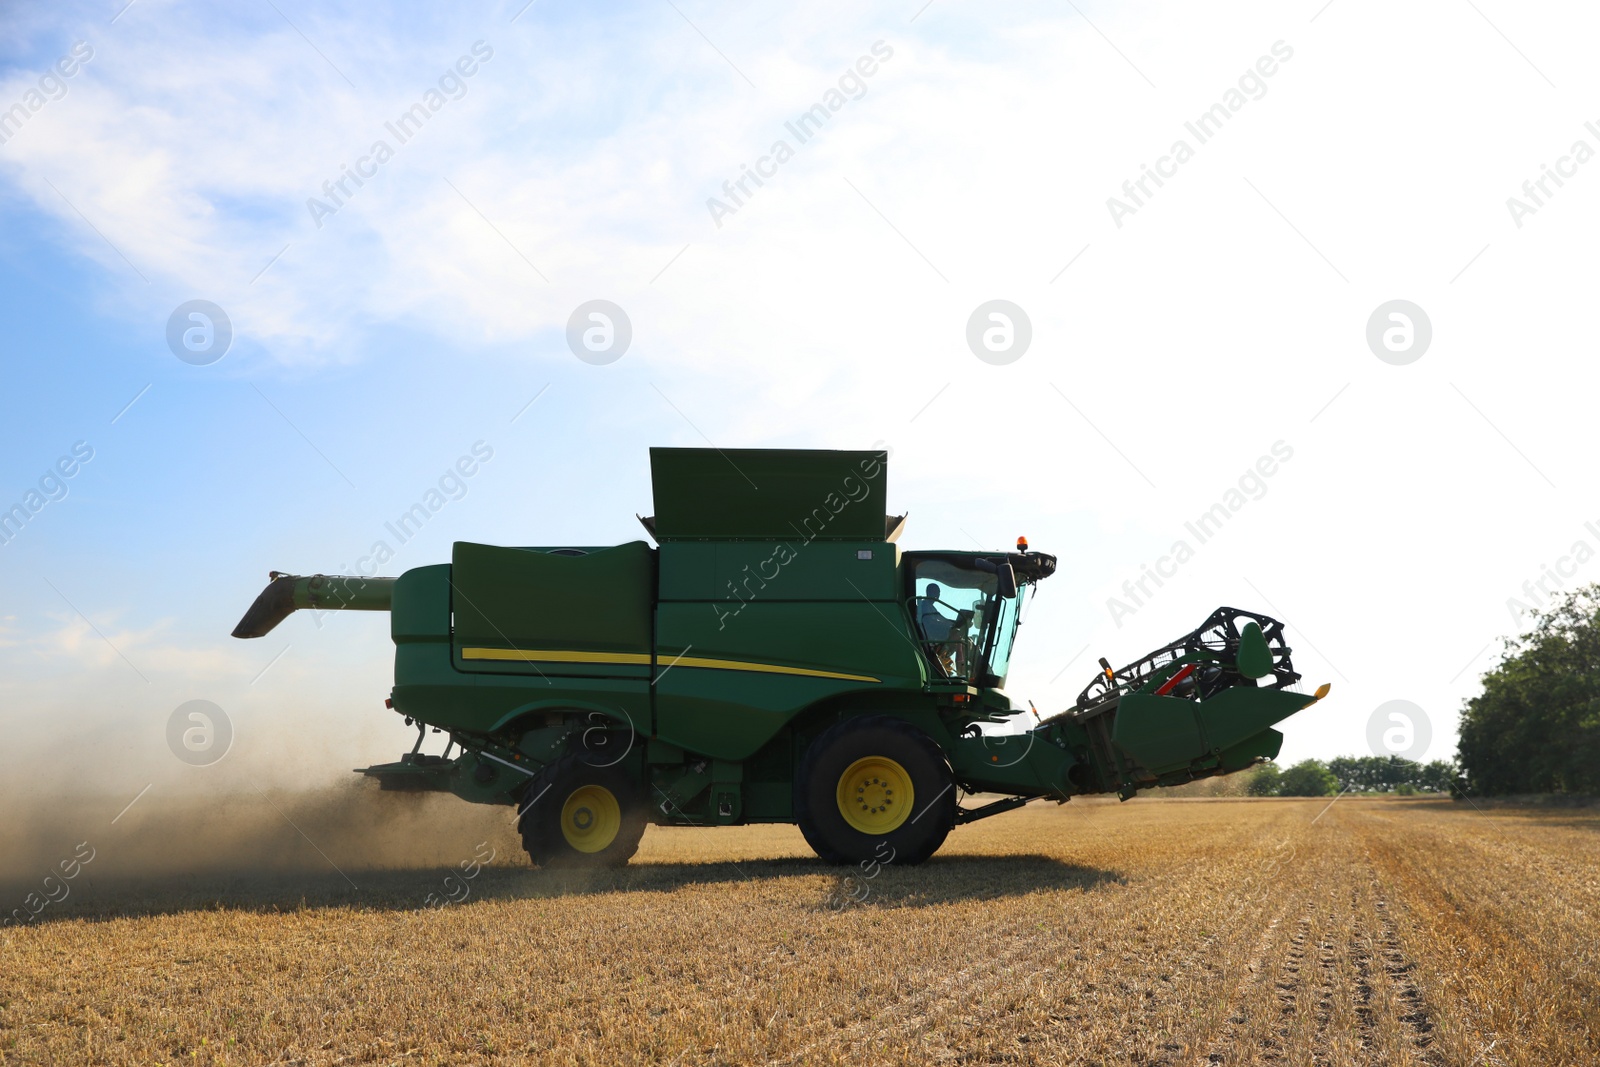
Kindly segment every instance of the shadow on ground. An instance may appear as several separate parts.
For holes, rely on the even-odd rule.
[[[530,866],[486,866],[470,879],[458,868],[375,869],[316,872],[245,872],[209,871],[187,876],[78,878],[65,899],[49,902],[25,925],[35,926],[67,921],[98,921],[210,911],[240,911],[265,914],[344,909],[362,911],[419,912],[493,902],[571,898],[620,893],[669,893],[691,887],[793,882],[794,903],[824,911],[850,907],[903,908],[1014,897],[1040,891],[1087,890],[1126,882],[1118,872],[1067,863],[1042,855],[936,857],[915,868],[879,867],[875,870],[829,865],[813,857],[688,863],[637,863],[624,868],[592,871],[535,869]],[[0,885],[1,899],[20,901],[40,889],[34,884]]]

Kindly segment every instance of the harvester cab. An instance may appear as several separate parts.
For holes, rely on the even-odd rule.
[[[887,453],[765,450],[651,449],[655,511],[641,522],[652,539],[613,546],[500,547],[458,542],[449,562],[414,568],[395,578],[274,574],[233,634],[259,638],[297,609],[388,611],[395,652],[394,684],[386,703],[419,729],[419,744],[399,760],[360,769],[384,789],[447,791],[472,802],[514,804],[524,846],[540,865],[616,864],[631,857],[647,823],[688,826],[791,821],[827,861],[917,863],[934,853],[954,825],[994,815],[1037,799],[1107,791],[1128,798],[1140,789],[1227,773],[1276,755],[1283,736],[1271,727],[1327,693],[1301,694],[1281,623],[1254,613],[1221,608],[1196,630],[1119,670],[1105,663],[1073,707],[1010,734],[1019,710],[1003,692],[1027,600],[1057,561],[1019,541],[1015,552],[902,551],[905,516],[886,511]],[[420,751],[429,729],[448,735],[443,755]],[[980,794],[999,797],[968,806],[959,799]]]
[[[907,599],[908,611],[914,616],[931,672],[937,680],[996,690],[1003,687],[1027,592],[1037,581],[1055,572],[1055,557],[1039,554],[998,555],[994,553],[950,552],[905,552],[901,561],[911,588]]]

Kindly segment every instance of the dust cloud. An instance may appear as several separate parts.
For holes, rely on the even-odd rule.
[[[339,872],[354,879],[362,871],[453,867],[474,857],[486,842],[502,863],[527,863],[515,831],[515,810],[510,806],[471,804],[448,794],[385,792],[372,781],[357,779],[335,785],[289,791],[267,787],[222,793],[177,792],[156,784],[129,805],[126,797],[82,795],[71,798],[42,798],[30,805],[10,803],[0,827],[0,886],[15,887],[7,897],[36,890],[48,876],[72,880],[168,879],[194,874],[254,875]]]

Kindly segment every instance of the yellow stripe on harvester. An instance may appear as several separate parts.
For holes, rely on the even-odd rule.
[[[635,653],[611,653],[559,650],[530,650],[487,648],[462,648],[461,657],[466,660],[591,664],[604,665],[651,665],[654,661],[650,655]],[[684,656],[662,663],[667,667],[685,667],[767,673],[879,683],[881,679],[869,676],[754,662]]]
[[[488,648],[462,648],[462,659],[478,660],[589,663],[615,665],[651,665],[652,657],[646,654],[585,652],[581,651],[532,650]]]

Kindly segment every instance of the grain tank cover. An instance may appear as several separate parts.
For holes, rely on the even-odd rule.
[[[451,588],[456,652],[469,660],[486,658],[468,649],[579,650],[647,654],[651,651],[651,622],[655,588],[654,551],[642,541],[597,550],[513,548],[458,542],[454,543]]]
[[[644,521],[658,541],[695,540],[787,540],[795,538],[879,542],[886,540],[886,452],[882,450],[852,451],[740,449],[651,448],[651,459],[655,516]]]

